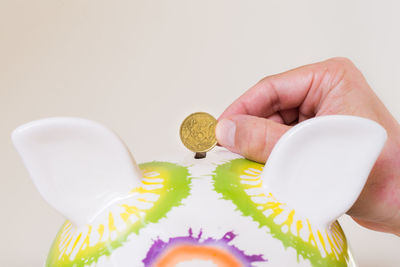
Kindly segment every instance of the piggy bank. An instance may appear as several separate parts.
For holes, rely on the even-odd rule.
[[[347,211],[357,199],[376,160],[386,140],[386,131],[375,122],[362,118],[347,116],[326,116],[307,120],[295,126],[282,136],[274,148],[265,165],[251,161],[219,147],[207,153],[206,158],[196,159],[190,154],[143,163],[137,165],[129,151],[115,133],[95,122],[78,118],[49,118],[22,125],[13,132],[12,139],[36,187],[45,200],[67,218],[58,232],[50,249],[45,266],[70,267],[94,266],[98,267],[185,266],[355,266],[344,234],[336,219]]]

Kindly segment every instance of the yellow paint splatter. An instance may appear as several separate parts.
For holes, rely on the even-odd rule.
[[[333,243],[329,235],[328,231],[326,231],[326,236],[329,244],[331,248],[332,252],[335,256],[338,260],[339,258],[339,253]]]
[[[114,218],[112,212],[109,212],[108,224],[109,230],[109,234],[111,237],[111,233],[114,231],[117,231],[117,229],[114,222]]]
[[[82,235],[82,233],[80,233],[76,239],[73,245],[69,254],[67,255],[70,256],[77,245]]]
[[[103,237],[105,228],[104,224],[99,224],[98,228],[98,232],[100,236],[99,241],[101,241]]]
[[[300,231],[303,227],[302,221],[300,220],[299,219],[296,223],[296,226],[297,236],[300,236]]]
[[[325,242],[325,241],[322,235],[319,230],[317,230],[317,234],[320,241],[326,254],[327,256],[328,254],[326,247]]]
[[[309,231],[309,235],[308,242],[313,245],[316,246],[317,246],[317,243],[311,227],[309,220],[307,218],[307,223]]]
[[[89,225],[88,233],[87,233],[85,238],[79,249],[80,250],[85,248],[85,246],[89,247],[90,242],[90,238],[92,229],[92,227],[93,226]]]

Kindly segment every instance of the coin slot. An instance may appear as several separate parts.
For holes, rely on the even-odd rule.
[[[206,158],[206,152],[196,152],[194,158],[197,159],[201,159]]]

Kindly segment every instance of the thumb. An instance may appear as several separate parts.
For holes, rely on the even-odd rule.
[[[233,152],[240,154],[248,159],[263,163],[265,163],[274,146],[278,140],[285,132],[292,127],[267,119],[248,115],[232,115],[219,121],[216,127],[216,136],[219,144]]]

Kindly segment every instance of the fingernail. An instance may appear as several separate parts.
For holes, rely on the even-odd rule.
[[[222,119],[217,123],[216,130],[216,137],[217,139],[219,144],[225,147],[233,148],[235,144],[235,139],[236,125],[233,121],[226,119]]]

